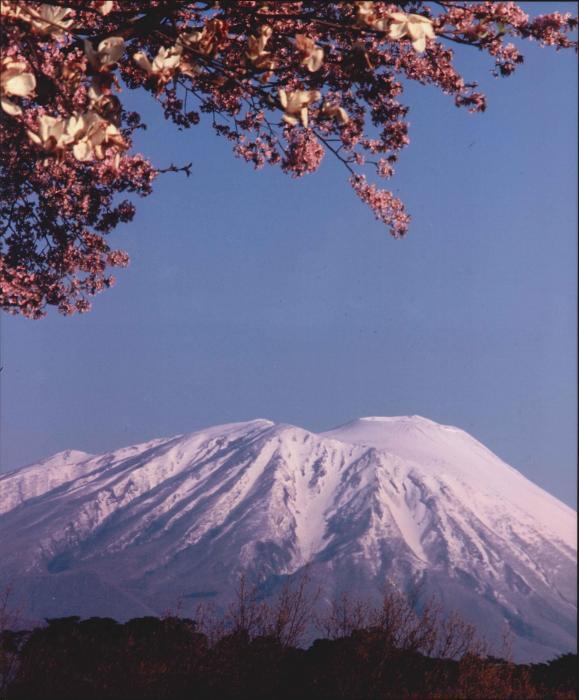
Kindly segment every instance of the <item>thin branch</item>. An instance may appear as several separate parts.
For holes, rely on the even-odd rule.
[[[165,168],[161,169],[156,169],[156,173],[160,174],[167,173],[171,173],[184,172],[187,177],[190,177],[192,173],[192,169],[193,163],[189,162],[188,164],[181,166],[177,166],[173,164]]]

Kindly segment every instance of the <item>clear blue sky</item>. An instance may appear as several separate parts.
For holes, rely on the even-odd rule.
[[[575,54],[525,45],[526,62],[511,79],[492,79],[489,64],[476,51],[461,52],[457,60],[467,78],[479,78],[490,100],[485,115],[469,115],[433,89],[416,86],[408,90],[412,143],[402,154],[393,187],[406,203],[414,219],[407,239],[394,241],[349,189],[343,169],[328,156],[320,172],[295,182],[272,168],[256,172],[230,155],[229,146],[203,125],[182,135],[157,118],[160,112],[141,97],[150,125],[140,145],[159,165],[193,160],[193,177],[167,175],[158,182],[155,194],[140,203],[135,221],[113,235],[115,243],[131,252],[132,265],[118,276],[118,286],[95,299],[92,313],[67,319],[54,314],[37,322],[2,316],[1,470],[12,469],[70,447],[96,453],[156,437],[191,431],[208,425],[264,417],[321,431],[363,415],[418,414],[466,429],[525,475],[571,505],[576,505],[576,449],[577,71]],[[576,3],[536,3],[530,11],[575,10]]]

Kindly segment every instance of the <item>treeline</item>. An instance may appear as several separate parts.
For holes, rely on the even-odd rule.
[[[5,700],[158,700],[309,699],[445,698],[516,698],[576,698],[576,655],[568,654],[546,664],[520,665],[488,655],[472,627],[456,617],[442,619],[439,608],[431,603],[417,613],[399,594],[386,594],[381,606],[375,608],[343,598],[336,602],[328,614],[314,621],[323,635],[305,648],[301,642],[314,619],[312,601],[305,596],[303,586],[297,591],[286,590],[275,603],[268,605],[257,601],[242,587],[236,602],[223,617],[201,608],[197,621],[174,616],[137,618],[122,624],[110,619],[72,617],[48,620],[46,625],[29,631],[0,631],[0,683]]]

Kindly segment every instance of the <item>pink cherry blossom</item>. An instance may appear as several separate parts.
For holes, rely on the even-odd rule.
[[[48,3],[2,0],[0,164],[0,306],[5,310],[38,319],[52,305],[65,314],[88,311],[90,297],[115,283],[109,269],[128,265],[128,255],[110,247],[107,235],[135,214],[135,195],[148,196],[156,177],[164,171],[189,171],[189,165],[175,164],[161,170],[133,151],[132,134],[142,126],[140,116],[122,105],[128,90],[143,90],[160,103],[167,120],[185,130],[204,120],[221,136],[230,141],[234,154],[255,166],[277,165],[293,178],[316,171],[326,153],[344,165],[355,193],[396,238],[406,234],[411,220],[400,199],[368,180],[368,174],[390,179],[401,151],[410,141],[403,90],[406,81],[433,86],[470,111],[483,112],[487,103],[471,77],[464,78],[454,65],[455,50],[479,50],[488,56],[497,76],[512,75],[523,59],[517,39],[529,39],[560,50],[577,46],[570,36],[578,21],[569,14],[555,13],[531,18],[514,2],[451,2],[425,3],[353,2],[222,0],[218,3],[169,0],[139,0]]]

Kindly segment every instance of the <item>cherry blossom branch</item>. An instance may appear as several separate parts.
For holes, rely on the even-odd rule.
[[[192,174],[192,163],[157,168],[133,150],[133,132],[144,127],[138,113],[126,111],[122,101],[127,90],[144,90],[162,105],[166,118],[180,128],[190,128],[206,117],[215,132],[231,142],[234,154],[257,167],[277,165],[293,178],[316,171],[327,152],[346,166],[355,193],[396,238],[405,235],[410,219],[399,199],[365,179],[365,169],[382,178],[390,178],[400,153],[409,142],[406,105],[402,103],[404,79],[434,86],[471,111],[484,111],[485,97],[455,69],[449,43],[474,47],[490,56],[497,75],[511,75],[523,58],[507,38],[533,39],[557,49],[576,46],[570,37],[577,20],[557,12],[530,20],[516,3],[278,2],[274,3],[165,1],[154,4],[144,1],[60,0],[50,3],[3,0],[0,68],[2,120],[0,124],[0,307],[37,319],[52,305],[64,314],[89,310],[89,298],[115,282],[108,270],[128,264],[128,255],[110,247],[108,235],[134,216],[136,196],[150,195],[155,177],[168,173]]]

